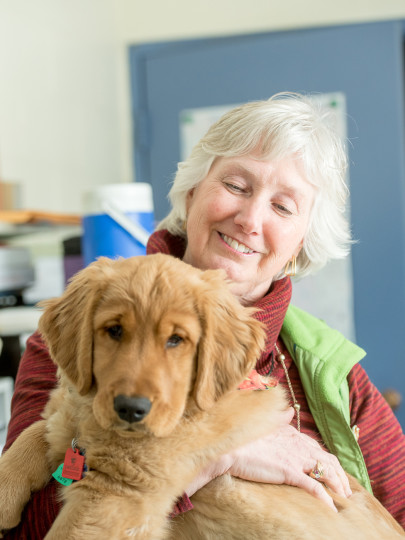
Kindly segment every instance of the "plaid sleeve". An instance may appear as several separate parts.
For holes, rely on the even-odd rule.
[[[41,414],[48,400],[50,391],[56,386],[56,367],[50,357],[46,346],[42,340],[38,332],[37,332],[28,339],[26,349],[21,359],[16,379],[14,392],[11,404],[11,419],[8,428],[5,450],[10,446],[22,431],[34,422],[41,419]]]
[[[351,416],[353,424],[359,426],[359,444],[362,450],[369,475],[374,495],[404,528],[405,526],[405,438],[400,425],[394,414],[384,398],[371,382],[363,368],[358,363],[352,370],[349,377]]]

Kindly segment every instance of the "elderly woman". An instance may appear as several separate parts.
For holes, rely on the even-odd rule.
[[[260,375],[269,375],[288,389],[292,407],[277,432],[236,450],[202,472],[189,487],[175,509],[175,514],[193,508],[189,497],[211,479],[225,472],[253,481],[298,485],[334,506],[319,480],[344,496],[350,496],[350,488],[336,455],[344,467],[375,495],[401,524],[405,526],[405,437],[391,410],[358,363],[364,355],[363,351],[313,317],[291,306],[291,275],[302,276],[322,267],[328,260],[346,256],[350,242],[349,228],[344,214],[347,191],[345,180],[346,159],[340,140],[329,128],[322,114],[303,95],[276,95],[268,101],[250,103],[233,110],[220,119],[194,148],[188,160],[180,164],[170,195],[172,210],[149,240],[148,253],[169,253],[200,269],[223,268],[231,281],[233,292],[243,304],[259,308],[255,316],[265,324],[267,335],[266,344],[255,368]],[[17,378],[7,445],[11,444],[21,430],[37,419],[55,382],[55,369],[38,333],[28,341]],[[52,481],[46,489],[34,495],[18,529],[8,534],[7,538],[42,538],[59,509]]]

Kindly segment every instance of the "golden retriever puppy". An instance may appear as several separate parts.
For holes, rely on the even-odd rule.
[[[353,496],[348,500],[334,496],[338,514],[299,488],[247,482],[225,475],[213,481],[193,496],[194,510],[174,519],[167,518],[175,502],[200,469],[223,454],[276,428],[280,412],[286,408],[284,393],[279,387],[261,391],[235,390],[254,366],[264,342],[262,326],[251,317],[252,310],[242,307],[228,290],[221,271],[199,271],[167,255],[155,255],[115,261],[101,259],[76,275],[61,298],[47,302],[40,323],[40,330],[58,367],[59,385],[52,394],[41,420],[25,430],[0,460],[0,529],[11,528],[19,522],[21,512],[32,491],[40,489],[64,460],[67,450],[79,459],[78,447],[84,452],[87,470],[81,479],[61,488],[64,505],[48,535],[47,539],[177,539],[198,540],[275,538],[280,539],[403,538],[404,532],[379,503],[352,479]]]
[[[64,505],[47,538],[56,539],[118,539],[132,537],[154,539],[164,537],[169,515],[176,500],[201,467],[234,447],[264,434],[276,426],[275,411],[285,409],[283,393],[277,390],[268,392],[264,401],[261,392],[235,390],[254,365],[263,344],[263,333],[260,323],[251,318],[251,311],[242,307],[227,289],[221,271],[199,271],[169,256],[156,255],[115,261],[101,259],[77,274],[60,298],[46,302],[39,328],[58,367],[60,381],[44,412],[44,419],[25,430],[0,460],[0,530],[11,528],[19,522],[21,512],[32,491],[40,489],[64,460],[65,454],[75,438],[75,447],[84,449],[87,471],[83,479],[62,488]]]

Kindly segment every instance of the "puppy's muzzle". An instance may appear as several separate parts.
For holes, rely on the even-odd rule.
[[[150,410],[152,405],[151,401],[147,398],[140,396],[131,397],[124,395],[118,395],[114,400],[114,409],[122,420],[131,423],[139,422],[146,417]]]

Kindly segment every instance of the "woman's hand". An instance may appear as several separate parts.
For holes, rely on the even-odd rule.
[[[314,440],[308,436],[297,431],[290,423],[294,411],[290,409],[285,413],[284,420],[277,431],[261,439],[252,442],[224,456],[216,463],[206,468],[194,481],[185,492],[190,496],[212,479],[227,472],[236,477],[251,481],[275,484],[286,484],[302,488],[327,504],[331,508],[336,511],[333,501],[320,482],[310,477],[309,474],[319,461],[323,467],[322,482],[340,495],[347,497],[351,495],[348,479],[346,475],[335,456],[327,452]]]

